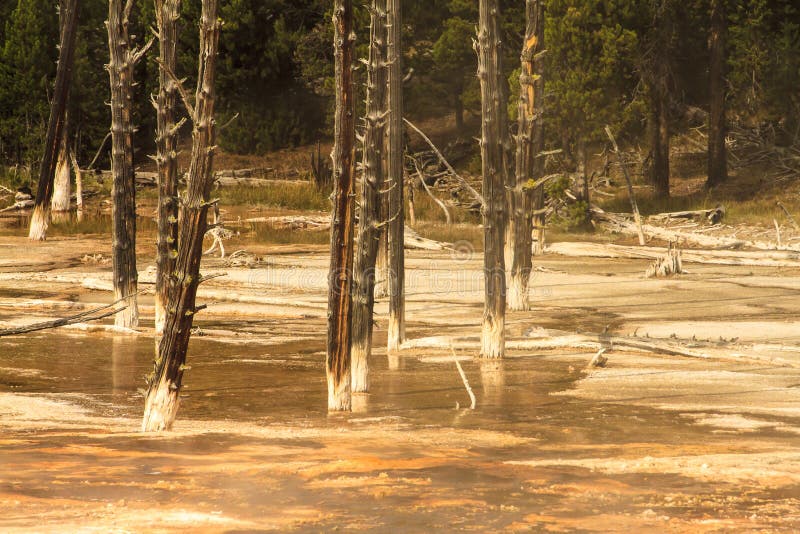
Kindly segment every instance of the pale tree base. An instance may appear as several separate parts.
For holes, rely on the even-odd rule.
[[[42,205],[37,205],[34,209],[31,220],[28,239],[36,241],[45,241],[50,217],[49,208]]]
[[[171,383],[162,380],[156,389],[149,391],[145,403],[145,408],[142,425],[141,432],[152,432],[167,431],[171,430],[175,420],[179,406],[179,398],[178,389],[173,387]]]
[[[70,179],[70,170],[69,165],[65,156],[60,156],[56,170],[54,182],[54,187],[51,205],[53,212],[68,212],[70,209],[70,198],[71,194]]]
[[[352,407],[351,390],[351,380],[349,372],[337,384],[335,378],[330,373],[328,376],[328,410],[332,412],[341,411],[351,411]]]
[[[543,254],[546,246],[546,232],[545,228],[541,227],[534,230],[536,237],[533,243],[533,247],[532,251],[534,256],[539,256]]]
[[[370,352],[370,347],[365,343],[358,343],[354,342],[351,349],[351,373],[352,377],[351,388],[352,393],[365,393],[369,391],[369,366],[368,359]]]
[[[482,341],[481,357],[488,359],[498,359],[504,357],[505,342],[504,329],[504,322],[502,319],[498,321],[494,321],[490,318],[484,318],[482,329],[481,343]]]
[[[390,351],[396,351],[400,350],[402,344],[405,339],[405,325],[400,321],[398,317],[390,315],[387,330],[387,349]]]
[[[132,329],[137,328],[139,324],[138,299],[136,294],[133,294],[124,301],[126,308],[115,315],[115,326]],[[118,299],[122,298],[120,295]]]
[[[525,311],[529,310],[528,284],[521,274],[516,273],[512,273],[508,285],[507,305],[509,310],[518,311]]]

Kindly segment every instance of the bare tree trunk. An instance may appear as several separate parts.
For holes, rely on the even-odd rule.
[[[542,158],[536,157],[543,149],[542,115],[543,105],[542,61],[536,57],[543,49],[544,21],[544,5],[542,0],[526,0],[526,33],[521,56],[520,93],[518,108],[518,130],[516,160],[516,181],[513,193],[513,256],[509,286],[508,305],[511,310],[528,310],[528,288],[532,264],[532,199],[541,192],[525,189],[529,181],[541,178],[543,169]]]
[[[68,119],[65,118],[65,124],[61,139],[54,181],[54,191],[51,203],[51,208],[52,212],[62,213],[70,211],[71,183],[69,152],[67,140],[68,134]]]
[[[109,16],[107,24],[109,41],[110,61],[108,67],[111,91],[112,171],[113,180],[112,193],[112,217],[113,251],[112,255],[114,295],[116,299],[130,297],[125,310],[116,316],[115,325],[132,329],[138,325],[138,314],[137,293],[138,275],[136,265],[136,210],[133,144],[132,103],[133,69],[135,57],[131,47],[128,25],[129,14],[132,7],[132,0],[128,0],[124,6],[122,0],[109,0]]]
[[[155,316],[156,344],[163,330],[166,318],[166,305],[169,298],[171,275],[175,268],[178,234],[178,188],[177,133],[182,123],[176,124],[176,113],[178,88],[170,73],[175,74],[177,65],[177,56],[176,47],[178,30],[177,25],[180,14],[181,0],[155,0],[155,7],[158,31],[160,64],[159,73],[159,92],[156,100],[157,122],[157,131],[156,138],[157,150],[156,161],[158,168],[159,191],[158,196],[158,229],[156,271]]]
[[[482,137],[481,141],[484,207],[483,206],[485,301],[482,332],[482,358],[500,358],[504,356],[505,342],[505,333],[504,329],[506,300],[504,252],[504,243],[506,194],[505,155],[503,138],[507,134],[502,129],[508,120],[502,120],[501,116],[507,113],[501,79],[503,75],[500,45],[498,0],[479,0],[479,30],[477,43],[479,60],[478,74],[481,87],[482,117]]]
[[[336,88],[335,143],[332,156],[333,162],[334,184],[331,235],[331,253],[329,275],[328,326],[326,366],[328,389],[328,409],[332,411],[349,411],[351,407],[351,341],[352,299],[351,292],[353,277],[354,219],[355,203],[353,197],[355,174],[355,114],[353,68],[355,41],[353,26],[353,11],[352,0],[334,0],[333,14]]]
[[[389,320],[387,332],[388,340],[387,346],[389,351],[398,350],[405,339],[405,278],[404,237],[405,225],[404,202],[404,166],[403,117],[404,111],[403,92],[402,37],[402,12],[400,0],[387,0],[387,17],[388,37],[387,41],[388,83],[387,105],[388,111],[387,181],[389,189],[388,212],[389,290]]]
[[[383,156],[385,119],[386,69],[385,54],[386,34],[385,11],[381,1],[373,0],[371,7],[371,28],[369,57],[367,68],[366,110],[363,152],[363,175],[360,191],[360,215],[358,225],[358,239],[354,270],[352,335],[352,392],[367,392],[369,388],[369,360],[372,344],[375,276],[375,269],[381,235],[382,199],[381,191],[384,181]]]
[[[188,188],[180,224],[174,280],[169,286],[169,296],[166,321],[153,374],[149,377],[142,428],[143,431],[171,430],[179,405],[179,396],[194,315],[201,309],[196,306],[197,289],[201,281],[200,270],[204,237],[207,231],[210,194],[213,184],[213,159],[215,151],[215,125],[214,116],[216,63],[220,23],[217,18],[219,0],[203,0],[201,17],[198,78],[194,106],[186,102],[193,125],[192,151],[188,177]]]
[[[74,60],[78,13],[78,0],[65,0],[61,5],[62,30],[61,34],[59,58],[56,75],[55,87],[52,100],[44,150],[40,171],[35,205],[29,232],[29,240],[45,240],[49,221],[55,174],[60,144],[65,130],[66,110]]]
[[[726,17],[725,4],[724,0],[711,0],[711,33],[709,42],[710,48],[710,103],[708,149],[708,170],[707,187],[713,187],[726,182],[728,177],[727,168],[727,156],[725,139],[726,135],[726,108],[725,101],[726,97],[725,82],[726,47],[727,22]]]

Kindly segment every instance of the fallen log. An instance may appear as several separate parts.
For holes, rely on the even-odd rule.
[[[127,307],[114,308],[118,304],[129,297],[124,299],[120,299],[110,304],[89,310],[67,317],[19,327],[6,329],[0,329],[0,337],[18,335],[80,323],[100,320],[115,315]],[[110,308],[115,309],[102,313],[100,313]]]
[[[725,214],[725,209],[723,205],[719,205],[713,209],[701,210],[695,210],[671,212],[657,214],[648,216],[647,219],[651,221],[666,221],[676,219],[704,219],[713,224],[718,224],[723,218]]]
[[[736,265],[766,267],[800,267],[800,252],[788,251],[741,251],[682,249],[682,261],[688,263],[726,265]],[[546,253],[572,257],[616,258],[625,259],[656,259],[664,255],[668,249],[663,247],[638,247],[596,243],[580,242],[551,243],[546,249]]]
[[[726,237],[718,237],[692,232],[682,232],[651,225],[643,225],[643,230],[646,236],[669,242],[677,242],[683,244],[695,245],[710,249],[738,249],[749,248],[763,250],[777,250],[774,243],[744,240]],[[638,235],[638,228],[623,214],[609,213],[593,205],[591,211],[594,220],[612,232],[630,235]],[[785,246],[783,250],[795,251],[800,252],[800,246]]]
[[[28,209],[34,207],[35,201],[31,199],[25,200],[19,200],[14,203],[6,208],[0,209],[0,212],[4,212],[21,210]]]

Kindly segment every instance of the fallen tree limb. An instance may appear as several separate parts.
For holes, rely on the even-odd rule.
[[[669,242],[677,242],[683,244],[695,245],[710,249],[737,249],[750,248],[762,250],[777,250],[774,243],[744,240],[726,237],[718,237],[692,232],[682,232],[651,225],[643,225],[643,232],[649,237]],[[622,214],[608,213],[593,205],[591,210],[594,220],[603,225],[610,231],[630,235],[638,235],[638,228]],[[781,249],[800,252],[800,246],[786,246]]]
[[[682,249],[682,260],[686,263],[775,267],[800,267],[800,253],[792,251],[743,251]],[[664,255],[668,249],[664,247],[637,247],[608,244],[581,242],[551,243],[546,249],[547,253],[571,257],[617,258],[626,259],[656,259]]]
[[[80,323],[91,321],[95,321],[115,315],[126,308],[125,306],[97,315],[95,314],[113,307],[130,297],[126,297],[108,305],[88,310],[72,316],[14,328],[0,330],[0,337],[18,335]]]
[[[720,222],[724,216],[725,212],[725,208],[720,205],[712,209],[670,212],[657,214],[646,217],[652,221],[662,221],[676,219],[705,219],[711,223],[716,224]]]

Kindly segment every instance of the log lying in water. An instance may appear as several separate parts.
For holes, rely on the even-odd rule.
[[[800,267],[800,253],[793,251],[743,251],[682,249],[682,262],[690,263],[728,265],[759,266],[768,267]],[[583,242],[550,243],[545,252],[558,255],[574,257],[617,258],[630,259],[657,259],[667,253],[667,248],[661,247],[639,247]]]

